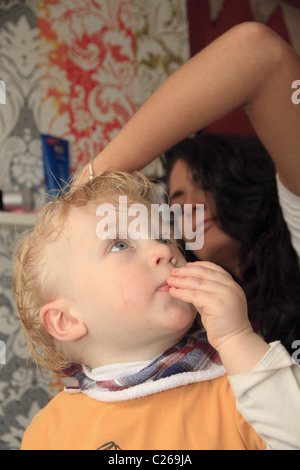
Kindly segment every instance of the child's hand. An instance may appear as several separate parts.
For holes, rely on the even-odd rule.
[[[241,288],[224,269],[210,262],[194,262],[173,270],[171,276],[166,280],[171,288],[169,292],[174,297],[193,304],[201,316],[202,323],[206,330],[209,342],[217,351],[223,343],[233,336],[253,331],[247,315],[247,304],[244,292]]]

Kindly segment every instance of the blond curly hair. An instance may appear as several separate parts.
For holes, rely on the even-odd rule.
[[[45,304],[52,300],[55,293],[55,286],[59,281],[57,274],[52,272],[53,264],[49,266],[45,253],[50,251],[52,258],[56,262],[55,257],[56,241],[60,239],[65,222],[71,209],[75,207],[80,207],[91,203],[98,204],[102,202],[117,204],[117,198],[121,195],[126,195],[129,202],[140,202],[148,205],[160,201],[161,191],[140,172],[132,173],[105,171],[86,183],[76,181],[53,200],[45,204],[38,213],[34,228],[18,245],[15,256],[13,275],[13,286],[16,305],[19,317],[30,352],[38,367],[59,372],[72,364],[72,360],[68,355],[64,347],[46,331],[41,316],[41,310]],[[63,261],[58,257],[57,264]]]

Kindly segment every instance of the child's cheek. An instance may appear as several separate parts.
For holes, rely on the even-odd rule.
[[[143,288],[143,280],[137,276],[131,276],[122,282],[120,286],[120,293],[123,306],[124,310],[140,309],[144,308],[145,296],[145,292]]]

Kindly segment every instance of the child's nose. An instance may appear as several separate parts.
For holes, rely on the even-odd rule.
[[[160,242],[156,241],[154,241],[149,253],[149,264],[153,267],[155,267],[162,264],[167,264],[169,263],[175,266],[177,262],[176,258],[170,245],[164,244]]]

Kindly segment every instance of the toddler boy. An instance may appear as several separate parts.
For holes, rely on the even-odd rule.
[[[243,291],[223,268],[207,262],[187,263],[173,239],[164,237],[164,230],[154,239],[151,235],[151,206],[157,196],[155,186],[139,173],[130,174],[106,171],[85,184],[77,184],[60,198],[45,205],[38,215],[34,229],[18,248],[14,272],[14,291],[21,322],[31,353],[39,366],[61,372],[77,379],[79,385],[58,394],[35,418],[25,433],[22,449],[105,449],[112,446],[124,450],[135,449],[287,449],[300,448],[299,418],[300,414],[299,367],[278,342],[268,346],[252,329],[247,316],[247,307]],[[137,203],[148,209],[149,225],[146,236],[142,226],[136,229],[137,235],[126,230],[133,219],[132,211],[124,214],[118,204],[119,196],[127,196],[128,208]],[[115,215],[113,230],[105,231],[105,212]],[[195,328],[199,314],[206,333]]]

